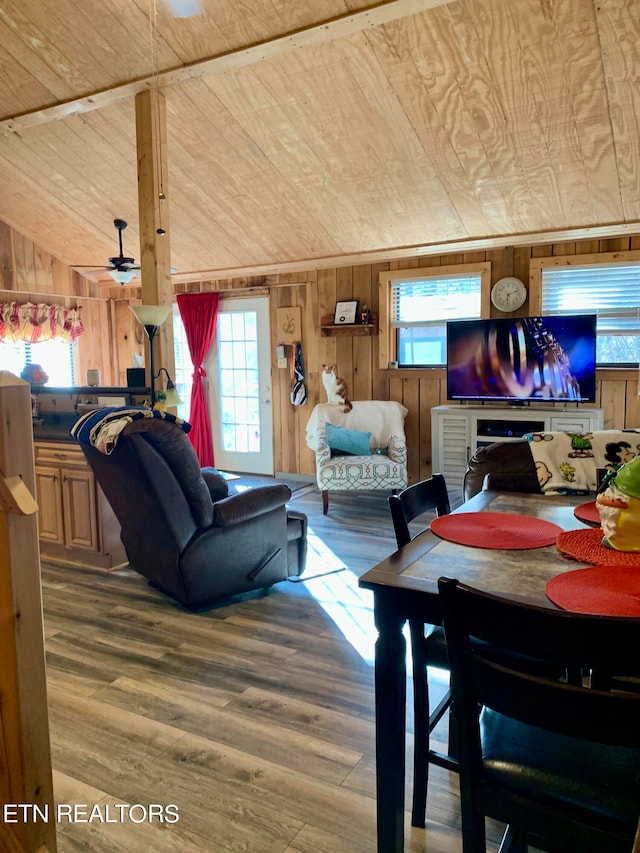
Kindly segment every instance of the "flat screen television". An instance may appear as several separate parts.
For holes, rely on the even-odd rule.
[[[454,400],[503,401],[515,404],[527,401],[546,402],[596,402],[596,314],[582,314],[477,320],[453,321],[447,322],[447,397]]]

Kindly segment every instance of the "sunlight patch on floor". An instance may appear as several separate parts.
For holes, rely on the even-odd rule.
[[[308,531],[308,552],[306,569],[302,577],[309,576],[309,580],[304,582],[304,587],[320,605],[364,661],[373,665],[377,635],[373,613],[373,592],[358,587],[358,578],[318,535],[309,526]],[[429,677],[446,688],[449,673],[429,667]],[[407,670],[410,675],[412,666],[409,627],[406,623],[403,631],[407,647]]]
[[[365,661],[372,664],[374,659],[374,646],[377,635],[373,618],[373,595],[369,590],[359,589],[358,578],[318,535],[308,527],[308,548],[307,563],[304,575],[309,575],[310,579],[304,583],[306,589],[323,608],[349,642]],[[322,576],[313,578],[317,574]]]

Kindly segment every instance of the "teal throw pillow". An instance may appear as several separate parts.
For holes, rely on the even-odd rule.
[[[371,452],[371,433],[367,432],[352,430],[337,426],[330,423],[326,423],[325,428],[325,434],[326,440],[332,450],[355,455],[369,455]]]

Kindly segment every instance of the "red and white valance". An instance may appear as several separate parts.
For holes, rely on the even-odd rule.
[[[71,308],[53,304],[37,303],[0,302],[0,342],[10,342],[25,341],[31,343],[54,339],[69,343],[74,341],[85,331],[81,318],[81,307]]]

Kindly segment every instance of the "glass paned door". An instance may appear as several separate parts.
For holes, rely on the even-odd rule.
[[[216,467],[223,470],[267,474],[273,474],[273,436],[270,365],[269,301],[265,298],[222,300],[220,304],[215,344],[212,348],[206,369],[211,381],[210,411]]]

